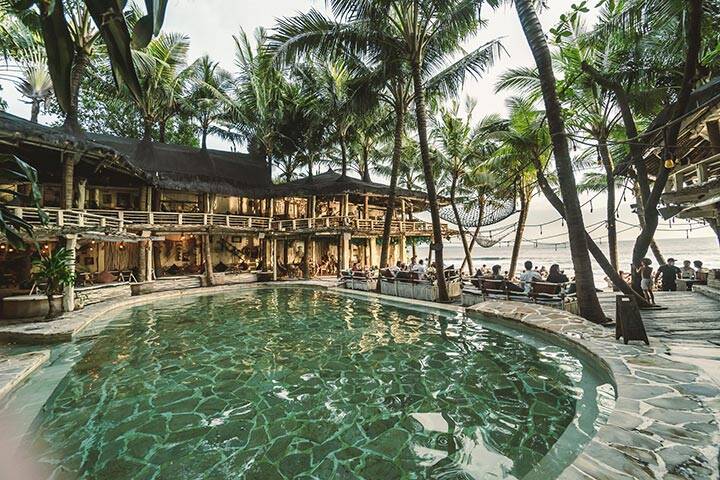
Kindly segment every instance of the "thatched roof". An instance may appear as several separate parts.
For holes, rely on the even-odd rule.
[[[25,150],[33,151],[38,150],[62,153],[81,153],[85,159],[99,160],[101,164],[132,174],[139,174],[139,171],[118,152],[111,147],[96,142],[87,135],[79,135],[73,134],[61,128],[50,127],[29,121],[6,112],[0,112],[0,145],[5,146],[2,150],[11,153],[19,153]]]
[[[249,154],[196,148],[178,145],[124,138],[107,135],[87,134],[96,142],[109,146],[123,155],[133,166],[142,171],[146,180],[156,186],[168,189],[238,196],[246,195],[255,189],[269,187],[271,180],[264,161],[252,159]]]
[[[275,185],[262,196],[271,197],[306,196],[328,196],[346,194],[364,195],[368,194],[388,197],[390,189],[389,185],[373,182],[368,182],[348,176],[343,177],[340,173],[329,170],[324,173],[281,184]],[[397,188],[396,193],[398,197],[423,202],[427,201],[426,193]]]
[[[125,172],[149,184],[162,188],[193,192],[216,193],[224,195],[244,196],[255,189],[264,189],[272,184],[265,162],[252,159],[248,154],[210,150],[90,133],[75,135],[61,129],[38,124],[4,112],[0,112],[0,152],[14,153],[33,163],[33,157],[61,160],[63,152],[82,154],[83,160],[92,162],[98,166],[108,167]]]

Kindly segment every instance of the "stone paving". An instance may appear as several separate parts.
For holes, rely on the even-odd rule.
[[[718,478],[718,457],[720,441],[720,387],[697,365],[675,360],[670,354],[668,346],[653,338],[650,348],[643,345],[626,345],[615,341],[613,331],[592,324],[569,313],[541,306],[499,301],[483,303],[467,309],[468,316],[474,315],[516,320],[537,328],[565,336],[597,356],[610,370],[615,380],[617,394],[616,407],[603,427],[571,466],[562,473],[561,479],[690,479],[694,480]]]
[[[26,379],[49,359],[49,351],[39,351],[10,356],[8,357],[0,356],[0,401],[9,393]]]
[[[560,479],[632,479],[695,480],[719,478],[718,461],[720,446],[720,389],[717,381],[693,360],[692,346],[677,356],[678,347],[652,337],[649,348],[642,344],[625,345],[614,340],[614,331],[590,323],[570,313],[538,305],[499,301],[491,301],[467,308],[467,314],[520,322],[565,337],[588,351],[611,372],[617,387],[617,405],[606,423],[569,468],[562,473]],[[230,286],[159,294],[149,298],[139,297],[96,305],[46,324],[15,325],[0,329],[0,341],[21,339],[29,342],[44,343],[71,340],[92,321],[105,316],[113,310],[178,296],[215,293],[237,287]],[[299,284],[329,287],[333,282],[295,282]],[[411,301],[416,306],[439,306],[428,302]],[[717,358],[720,352],[709,353]],[[460,307],[448,306],[454,311]]]

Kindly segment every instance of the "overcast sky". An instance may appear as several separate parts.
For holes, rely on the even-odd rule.
[[[314,0],[171,0],[163,30],[182,32],[190,36],[191,42],[190,56],[191,60],[207,53],[229,70],[234,70],[232,36],[242,28],[250,33],[259,26],[270,28],[278,17],[288,16],[312,8],[325,9],[325,2]],[[469,81],[465,89],[465,94],[478,99],[477,114],[483,115],[495,112],[504,113],[506,94],[494,94],[493,87],[498,74],[510,67],[533,65],[533,60],[513,8],[505,7],[496,12],[488,12],[488,27],[478,36],[477,43],[500,37],[507,53],[483,79]],[[553,220],[559,216],[542,197],[537,197],[532,206],[528,223],[537,224]],[[556,23],[559,15],[569,10],[572,0],[552,0],[550,8],[542,12],[541,20],[546,31]],[[9,112],[20,116],[29,117],[30,107],[20,101],[13,87],[5,83],[1,95],[9,104]],[[588,204],[585,208],[587,225],[604,219],[605,196],[601,195],[593,201],[592,213]],[[632,199],[628,196],[628,201],[622,205],[619,211],[622,221],[637,223],[629,208]],[[683,226],[679,223],[672,232],[658,232],[658,238],[684,238],[687,233],[679,231]],[[564,231],[559,221],[544,228],[543,236],[558,234]],[[696,229],[690,233],[691,238],[712,236],[710,229]],[[635,239],[638,231],[632,230],[619,235],[621,239]],[[209,142],[210,148],[225,148],[221,141],[212,138]],[[596,235],[604,235],[602,228]],[[534,237],[532,230],[527,236]],[[668,228],[666,223],[660,228]]]

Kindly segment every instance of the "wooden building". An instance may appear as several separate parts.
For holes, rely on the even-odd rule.
[[[44,226],[31,205],[13,205],[14,211],[35,226],[41,252],[65,245],[76,253],[77,289],[132,283],[146,291],[165,288],[169,280],[186,287],[255,280],[258,272],[272,278],[331,275],[357,261],[366,267],[377,266],[389,187],[329,172],[285,184],[273,185],[266,162],[242,153],[208,150],[87,133],[80,137],[0,112],[0,153],[13,154],[38,169],[42,192],[42,206],[51,220]],[[425,194],[399,189],[396,212],[392,222],[391,260],[404,260],[407,240],[432,236],[431,224],[415,219],[412,213],[427,209]],[[21,253],[0,240],[0,297],[27,292],[32,285],[29,259],[40,254],[32,247]],[[73,309],[74,293],[66,294],[66,309]],[[4,187],[22,190],[28,185],[10,185]]]
[[[646,150],[646,161],[649,172],[656,172],[662,163],[671,161],[673,165],[664,193],[661,198],[662,205],[660,209],[663,218],[691,219],[697,221],[703,221],[711,226],[720,240],[720,176],[720,78],[716,78],[693,92],[690,102],[682,120],[675,157],[669,159],[664,147],[664,132],[674,108],[674,104],[667,107],[652,123],[642,139],[644,144],[654,145]]]

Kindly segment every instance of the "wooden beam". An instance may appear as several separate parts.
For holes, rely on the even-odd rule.
[[[712,152],[716,154],[720,153],[720,120],[714,120],[709,122],[706,122],[706,126],[708,133],[709,140],[711,144],[712,148]]]

